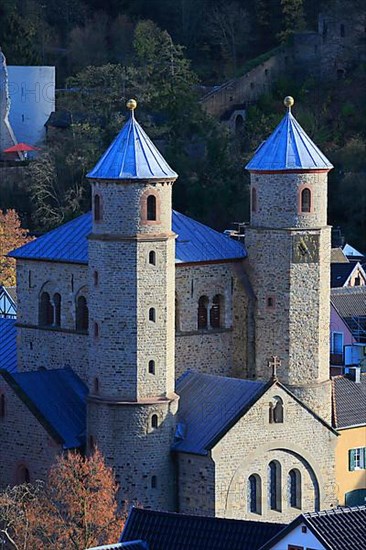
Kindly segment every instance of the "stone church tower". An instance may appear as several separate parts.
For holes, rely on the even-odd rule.
[[[255,326],[255,371],[258,378],[269,379],[268,363],[270,356],[277,356],[282,361],[277,370],[278,377],[285,384],[308,406],[329,422],[331,413],[329,372],[330,258],[330,228],[327,224],[327,175],[332,166],[299,125],[291,113],[293,99],[289,97],[285,99],[287,113],[270,137],[258,149],[255,155],[246,167],[251,174],[251,220],[246,235],[249,264],[248,268],[256,299]]]
[[[130,110],[130,118],[114,141],[88,176],[92,187],[93,219],[92,232],[89,238],[89,369],[88,380],[89,390],[87,427],[89,448],[96,444],[108,461],[114,467],[122,498],[130,503],[137,502],[145,507],[173,509],[175,488],[170,453],[174,432],[178,398],[174,391],[174,363],[175,235],[172,231],[171,204],[172,185],[177,177],[134,118],[135,101],[131,100],[126,104]]]

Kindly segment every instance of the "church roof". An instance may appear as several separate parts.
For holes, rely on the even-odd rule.
[[[87,178],[96,179],[125,180],[154,179],[152,180],[175,179],[179,176],[170,167],[156,147],[136,120],[134,116],[134,112],[132,109],[130,116],[120,132],[92,170],[87,174]]]
[[[5,370],[9,372],[16,372],[17,368],[16,338],[16,319],[0,318],[0,370]]]
[[[184,549],[195,550],[241,550],[245,549],[258,550],[263,543],[273,537],[286,526],[283,524],[258,521],[226,519],[213,517],[197,516],[137,508],[133,507],[130,512],[122,533],[121,541],[125,541],[140,538],[147,542],[149,550],[180,550]]]
[[[64,369],[44,370],[31,371],[11,374],[4,371],[1,374],[14,391],[55,440],[59,441],[65,449],[76,448],[85,444],[86,419],[86,405],[87,387],[75,373],[69,368]]]
[[[296,120],[289,109],[280,123],[266,141],[259,146],[250,162],[246,165],[246,169],[250,171],[271,171],[294,170],[305,170],[324,169],[328,170],[333,167],[331,163],[313,142]]]
[[[173,211],[172,216],[172,229],[178,236],[176,240],[176,263],[189,263],[238,259],[246,257],[246,251],[243,245],[224,234],[216,231],[180,213]],[[92,229],[92,222],[91,211],[57,228],[11,252],[9,255],[18,259],[26,259],[86,264],[88,263],[88,237]]]
[[[253,403],[264,393],[268,386],[266,382],[245,380],[205,374],[188,371],[177,381],[176,391],[180,398],[178,418],[178,427],[173,447],[174,451],[206,455],[217,439],[222,434],[248,410]]]

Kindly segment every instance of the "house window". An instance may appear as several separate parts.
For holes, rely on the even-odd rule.
[[[249,507],[249,511],[252,513],[261,514],[261,502],[262,498],[261,491],[261,479],[259,475],[253,473],[248,479],[248,487]]]
[[[150,251],[149,254],[149,264],[154,265],[156,265],[156,255],[155,251]]]
[[[155,308],[150,308],[149,311],[149,321],[155,322],[156,320],[156,313]]]
[[[349,470],[352,471],[357,470],[366,469],[366,447],[363,447],[359,448],[349,449]]]
[[[148,366],[148,372],[151,374],[155,375],[155,362],[154,360],[150,360]]]
[[[54,325],[60,327],[61,325],[61,296],[59,293],[55,293],[53,297],[54,309]]]
[[[220,295],[215,295],[212,301],[212,306],[210,310],[210,324],[212,328],[220,328],[221,324],[221,316],[222,312],[221,312],[223,300],[223,297]]]
[[[354,280],[354,286],[361,286],[361,279],[360,275],[357,275]]]
[[[304,213],[309,213],[311,210],[311,193],[310,189],[306,188],[302,190],[301,195],[301,212]]]
[[[298,469],[292,469],[289,473],[288,484],[289,482],[289,503],[291,507],[301,509],[301,475]]]
[[[94,197],[94,221],[97,222],[101,221],[101,200],[99,195],[97,193]]]
[[[277,396],[275,396],[271,402],[269,404],[269,422],[272,423],[283,423],[283,402],[281,398]]]
[[[151,427],[154,429],[158,428],[158,415],[154,414],[153,414],[151,418]]]
[[[77,300],[76,309],[76,330],[82,332],[87,332],[88,330],[89,318],[87,302],[86,298],[83,296],[79,296]]]
[[[253,187],[251,193],[251,208],[252,212],[257,212],[257,193],[256,188]]]
[[[151,478],[151,487],[152,489],[156,489],[157,487],[157,476],[155,475],[154,474]]]
[[[156,221],[156,199],[155,195],[148,195],[147,200],[147,220],[150,221]]]
[[[39,324],[42,326],[51,326],[53,323],[53,308],[51,303],[50,296],[48,292],[43,292],[40,297],[39,316]]]
[[[197,318],[198,329],[207,329],[208,327],[208,305],[209,301],[207,297],[208,296],[202,296],[199,298],[198,307],[198,320]]]
[[[335,354],[343,354],[343,333],[337,332],[332,332],[332,340],[331,345],[332,353]]]
[[[274,460],[269,463],[269,506],[271,510],[281,511],[282,496],[281,495],[281,466],[278,461]]]

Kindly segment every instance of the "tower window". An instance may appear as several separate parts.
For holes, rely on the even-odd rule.
[[[98,394],[99,392],[100,385],[99,384],[99,380],[97,376],[95,379],[94,377],[93,386],[94,394]]]
[[[76,330],[82,332],[87,332],[88,330],[89,318],[87,302],[86,298],[83,296],[79,296],[77,300],[76,309]]]
[[[261,480],[260,475],[254,474],[249,477],[248,482],[248,508],[251,513],[261,514],[262,494],[261,484]]]
[[[268,296],[267,299],[267,308],[274,308],[275,302],[274,297],[272,296]]]
[[[279,462],[274,460],[269,463],[269,501],[270,509],[278,511],[281,511],[282,496],[281,495],[281,466]]]
[[[93,280],[94,286],[98,286],[99,282],[99,275],[98,271],[94,271],[93,274]]]
[[[61,296],[59,293],[55,293],[53,297],[54,309],[54,325],[58,327],[62,326],[61,325]]]
[[[342,24],[340,26],[340,35],[341,37],[345,37],[345,26],[346,25]]]
[[[215,295],[212,302],[212,306],[210,310],[210,324],[212,328],[220,328],[221,324],[221,316],[222,312],[221,312],[223,300],[223,297],[220,295]]]
[[[202,296],[199,298],[198,307],[198,329],[207,329],[208,327],[208,305],[209,301],[207,297],[208,296]]]
[[[154,429],[158,428],[158,416],[157,414],[153,414],[151,418],[151,427]]]
[[[94,322],[94,338],[98,338],[99,336],[99,326],[97,322]]]
[[[148,372],[151,374],[155,375],[155,362],[154,360],[150,360],[148,366]]]
[[[152,489],[156,489],[157,487],[157,476],[155,475],[154,474],[151,478],[151,487]]]
[[[149,321],[155,322],[156,320],[156,312],[155,308],[150,308],[149,311]]]
[[[28,468],[24,465],[20,465],[17,470],[17,476],[16,474],[17,483],[20,484],[26,483],[30,483],[30,474]]]
[[[302,190],[301,195],[301,212],[304,213],[309,213],[311,210],[311,193],[310,189],[306,188]]]
[[[156,265],[156,255],[155,251],[150,251],[149,254],[149,264],[154,265]]]
[[[289,503],[291,507],[301,509],[301,475],[298,469],[292,469],[289,473],[288,484],[289,482]]]
[[[253,187],[251,193],[251,208],[252,212],[257,212],[257,193],[256,188]]]
[[[101,221],[102,218],[101,213],[101,200],[99,195],[97,193],[94,197],[94,221],[97,222]]]
[[[147,200],[147,220],[152,221],[156,221],[156,199],[155,195],[148,195]]]
[[[42,326],[51,326],[53,323],[53,308],[51,303],[50,296],[48,292],[43,292],[40,297],[39,316],[39,324]]]
[[[0,418],[4,418],[5,416],[5,396],[6,395],[2,394],[0,396]]]

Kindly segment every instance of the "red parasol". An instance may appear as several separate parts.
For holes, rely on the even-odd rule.
[[[25,143],[19,143],[2,151],[5,153],[10,153],[23,152],[34,151],[39,150],[39,148],[29,145]]]

